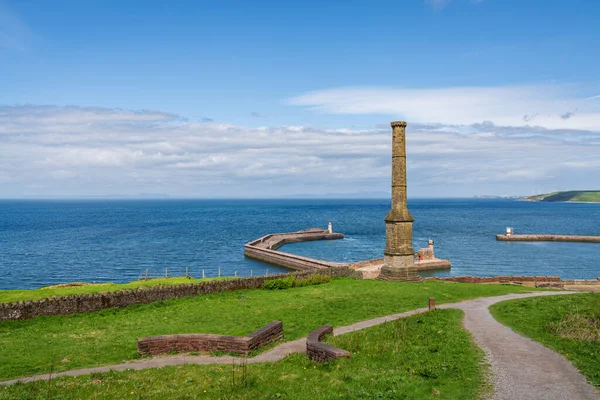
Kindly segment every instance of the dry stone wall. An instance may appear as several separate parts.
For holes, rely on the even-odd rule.
[[[138,339],[138,352],[142,354],[150,354],[154,355],[167,353],[172,351],[185,352],[199,351],[204,352],[221,351],[238,353],[247,355],[253,350],[263,347],[275,341],[283,338],[283,325],[281,321],[275,321],[245,336],[234,336],[210,334],[183,334],[156,336],[143,338]]]
[[[264,281],[291,275],[302,278],[317,274],[325,275],[333,277],[348,277],[360,279],[360,275],[350,268],[344,267],[334,267],[330,268],[308,271],[294,272],[290,274],[282,274],[258,277],[217,280],[189,284],[162,286],[93,294],[56,297],[35,301],[7,303],[0,303],[0,321],[29,319],[41,316],[64,315],[87,312],[93,312],[109,308],[120,308],[135,304],[143,304],[170,299],[229,291],[261,288]]]
[[[537,286],[543,287],[542,285],[551,283],[555,284],[570,285],[600,285],[600,277],[596,280],[563,280],[558,276],[503,276],[483,277],[461,276],[454,277],[430,277],[425,279],[432,280],[447,281],[465,283],[490,283],[494,284],[511,283],[533,283]]]

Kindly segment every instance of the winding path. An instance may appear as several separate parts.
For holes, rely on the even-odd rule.
[[[562,356],[536,342],[521,336],[496,321],[491,315],[488,309],[491,305],[501,301],[539,296],[570,294],[575,292],[537,292],[525,294],[515,294],[477,299],[455,303],[439,305],[438,308],[456,308],[465,311],[464,326],[473,336],[475,341],[485,352],[493,374],[494,392],[494,400],[514,399],[575,399],[579,400],[600,399],[592,386],[587,383],[585,378]],[[45,374],[21,378],[0,382],[0,385],[8,385],[20,382],[28,382],[49,379],[62,376],[76,376],[100,372],[135,370],[187,364],[203,365],[214,364],[231,364],[242,360],[238,357],[224,356],[220,357],[204,356],[172,355],[108,366],[67,371],[50,375]],[[276,362],[293,353],[304,353],[306,349],[306,338],[283,343],[272,349],[254,357],[246,359],[247,363]],[[334,329],[335,336],[367,328],[427,311],[426,307],[405,312],[363,321],[347,326]]]
[[[489,306],[503,300],[496,297],[483,298],[452,305],[442,305],[438,308],[457,308],[463,310],[465,314],[463,322],[466,329],[470,331],[476,343],[485,351],[492,370],[495,400],[561,399],[572,400],[600,399],[593,387],[587,383],[586,378],[574,368],[572,364],[561,355],[528,338],[523,337],[495,320],[489,310]],[[539,295],[558,294],[565,294],[564,292],[552,293],[543,292]],[[509,298],[532,297],[530,296],[504,296]]]

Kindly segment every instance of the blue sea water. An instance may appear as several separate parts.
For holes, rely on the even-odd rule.
[[[71,281],[102,282],[125,282],[140,278],[148,268],[150,276],[164,275],[166,267],[171,275],[182,275],[188,266],[191,275],[199,277],[204,268],[206,276],[216,276],[219,267],[223,275],[240,275],[272,273],[285,270],[243,257],[243,244],[268,233],[293,231],[314,227],[326,227],[329,220],[333,222],[334,230],[346,234],[345,240],[312,242],[286,245],[284,251],[338,262],[357,261],[381,257],[385,243],[385,227],[383,219],[389,209],[389,200],[196,200],[16,201],[0,200],[0,289],[32,288]],[[600,244],[570,243],[515,243],[497,242],[494,237],[508,226],[514,226],[517,233],[550,233],[600,235],[600,204],[539,203],[489,199],[414,199],[409,201],[409,208],[414,217],[414,248],[425,247],[428,239],[435,239],[436,256],[452,260],[453,270],[438,275],[559,275],[565,278],[595,278],[600,276]]]

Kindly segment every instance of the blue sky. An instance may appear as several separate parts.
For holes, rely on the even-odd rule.
[[[389,120],[408,120],[409,194],[413,197],[470,196],[480,194],[522,194],[557,189],[600,189],[600,26],[600,1],[479,0],[425,1],[148,1],[0,1],[0,197],[166,194],[175,197],[252,197],[315,194],[378,195],[389,190]]]

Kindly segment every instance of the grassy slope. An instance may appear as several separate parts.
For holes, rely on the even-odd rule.
[[[534,201],[541,201],[547,197],[550,196],[554,195],[561,192],[552,192],[552,193],[536,195],[534,196],[530,196],[526,197],[526,199]]]
[[[461,325],[462,311],[441,310],[388,323],[365,330],[327,339],[330,344],[349,350],[352,354],[350,359],[337,360],[323,365],[315,364],[302,355],[293,355],[275,364],[249,364],[245,375],[241,366],[186,366],[55,379],[51,384],[41,382],[13,386],[6,389],[0,388],[0,398],[13,399],[79,398],[123,399],[162,399],[167,398],[190,399],[196,398],[209,399],[336,399],[426,399],[431,398],[476,399],[484,386],[485,367],[481,365],[483,354],[473,343]]]
[[[554,202],[567,202],[571,201],[586,202],[600,202],[600,191],[566,191],[562,192],[556,192],[534,196],[527,197],[527,199],[535,201]]]
[[[76,286],[58,285],[29,290],[0,290],[0,303],[22,301],[38,300],[55,296],[61,296],[109,292],[130,289],[137,289],[141,287],[149,287],[161,285],[172,285],[193,283],[215,279],[215,278],[198,279],[182,277],[173,277],[171,278],[155,278],[147,280],[139,280],[124,284],[106,283],[91,284],[85,283]]]
[[[116,363],[137,358],[136,338],[154,335],[182,333],[212,333],[244,335],[273,320],[283,320],[286,341],[306,336],[314,328],[324,324],[342,326],[362,320],[426,306],[428,297],[435,297],[438,303],[533,290],[517,286],[460,284],[441,282],[430,282],[419,284],[385,282],[370,280],[337,279],[328,284],[277,291],[252,290],[191,297],[71,316],[42,317],[23,321],[7,321],[0,323],[0,379],[49,372],[52,368],[57,371]]]
[[[566,317],[575,314],[579,314],[583,316],[600,318],[600,293],[589,293],[566,296],[560,296],[542,297],[501,302],[491,307],[491,311],[496,319],[520,333],[542,343],[546,346],[557,351],[568,359],[596,386],[600,386],[600,342],[575,340],[562,337],[556,334],[551,324],[557,324]]]

